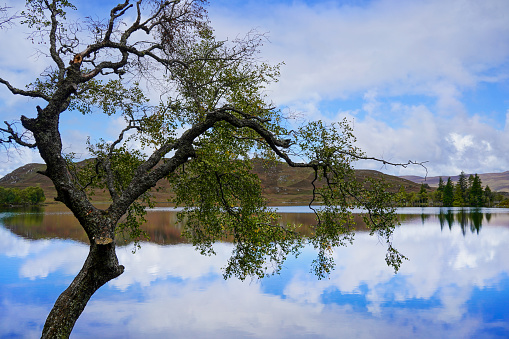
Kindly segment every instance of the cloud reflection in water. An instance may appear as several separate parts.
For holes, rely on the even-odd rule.
[[[337,249],[334,254],[337,265],[329,279],[319,280],[308,271],[315,252],[307,247],[298,259],[290,259],[281,274],[259,281],[223,280],[221,273],[232,249],[230,244],[218,244],[215,257],[203,257],[188,244],[166,246],[146,242],[136,254],[132,254],[130,246],[118,248],[119,261],[127,267],[125,273],[97,292],[89,303],[73,332],[75,338],[105,337],[158,338],[174,337],[183,338],[237,338],[241,337],[272,338],[318,337],[323,338],[438,338],[503,337],[509,334],[509,311],[506,306],[509,301],[509,228],[486,226],[478,233],[464,233],[459,226],[441,229],[438,218],[432,217],[422,221],[408,221],[396,230],[393,244],[411,260],[404,263],[396,276],[384,261],[385,247],[364,232],[357,235],[353,246]],[[26,240],[0,228],[0,263],[7,268],[7,277],[1,277],[0,336],[37,337],[54,300],[79,270],[88,250],[87,245],[65,240]]]

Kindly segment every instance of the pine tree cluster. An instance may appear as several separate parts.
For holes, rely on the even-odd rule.
[[[431,189],[428,184],[422,183],[419,193],[407,193],[402,186],[399,193],[401,206],[433,206],[456,207],[490,207],[494,205],[495,195],[487,184],[483,189],[481,180],[477,174],[471,175],[467,178],[467,175],[462,171],[456,183],[452,182],[451,177],[448,178],[446,184],[440,176],[438,188],[434,192],[430,192]]]

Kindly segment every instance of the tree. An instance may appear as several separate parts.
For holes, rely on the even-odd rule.
[[[367,211],[364,217],[373,234],[378,235],[387,245],[387,263],[397,269],[405,257],[392,247],[391,236],[396,221],[390,195],[381,181],[372,181],[369,188],[353,179],[352,162],[361,159],[370,159],[355,146],[351,128],[344,122],[327,126],[320,122],[311,122],[292,130],[285,129],[285,116],[271,104],[264,94],[267,84],[278,79],[278,67],[259,62],[257,54],[264,37],[254,31],[235,41],[218,41],[213,35],[202,0],[138,1],[126,0],[114,7],[106,19],[88,17],[82,22],[68,22],[65,12],[76,8],[67,0],[27,0],[22,22],[34,31],[30,38],[49,47],[46,54],[54,64],[25,89],[15,88],[5,78],[0,80],[13,94],[35,99],[45,104],[36,106],[34,117],[20,116],[21,126],[13,122],[5,122],[0,143],[6,147],[14,144],[37,149],[48,167],[43,173],[52,180],[57,192],[57,199],[69,208],[85,230],[90,243],[89,254],[81,270],[71,284],[58,298],[45,323],[43,338],[67,337],[91,296],[104,284],[122,274],[124,268],[118,261],[115,250],[115,237],[118,232],[126,232],[136,240],[143,234],[142,225],[146,206],[151,206],[150,190],[163,178],[169,180],[176,195],[173,203],[184,208],[179,217],[186,222],[184,233],[205,255],[214,253],[213,244],[216,240],[230,239],[236,247],[225,269],[225,277],[263,276],[270,273],[265,267],[279,268],[288,254],[296,254],[307,242],[319,252],[313,266],[319,277],[325,276],[334,265],[331,255],[332,247],[350,243],[354,237],[352,207],[364,207]],[[302,239],[293,225],[279,226],[276,213],[267,207],[261,193],[259,179],[251,172],[250,157],[253,153],[270,160],[283,160],[288,166],[309,168],[314,174],[311,204],[323,204],[323,208],[315,210],[317,221],[312,239]],[[72,154],[63,154],[59,120],[60,116],[72,110],[82,112],[85,120],[92,114],[122,115],[127,125],[113,142],[101,141],[87,144],[94,159],[82,169],[75,166]],[[105,209],[96,208],[89,199],[94,189],[106,189],[111,197],[111,204]],[[145,97],[148,90],[160,92],[161,102],[154,104]],[[385,164],[406,166],[411,163],[396,164],[381,160]],[[134,140],[142,149],[131,146]],[[149,89],[139,84],[143,79]],[[298,163],[295,158],[306,159]]]
[[[398,194],[398,204],[403,206],[407,206],[407,205],[411,200],[411,192],[406,192],[404,185],[401,185]]]
[[[45,200],[44,191],[39,187],[28,187],[22,190],[14,188],[6,188],[0,187],[0,205],[35,205],[41,203]]]
[[[474,175],[472,179],[472,183],[469,189],[469,202],[470,206],[477,207],[482,207],[484,204],[484,194],[481,180],[477,174]]]
[[[463,202],[468,201],[467,198],[468,200],[467,194],[469,185],[468,184],[468,180],[465,173],[462,170],[458,178],[458,182],[456,184],[457,188],[461,191],[461,199]],[[459,198],[459,194],[457,198],[458,200]]]
[[[453,191],[454,191],[453,184],[450,177],[449,177],[446,184],[444,188],[443,197],[443,206],[448,207],[454,206],[453,205],[454,198]]]
[[[456,207],[460,207],[464,206],[465,202],[464,199],[464,195],[462,187],[460,182],[458,181],[454,187],[453,203],[452,206]]]
[[[436,196],[435,200],[438,202],[442,202],[443,204],[443,197],[445,186],[444,181],[443,183],[442,177],[439,177],[439,182],[438,187],[436,191]]]
[[[421,184],[419,194],[419,202],[422,204],[427,204],[428,200],[428,195],[426,187],[427,184]]]
[[[484,195],[485,203],[487,207],[491,207],[493,202],[494,195],[491,190],[489,186],[487,184],[484,190]]]

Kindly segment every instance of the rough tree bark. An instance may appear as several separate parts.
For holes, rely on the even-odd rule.
[[[67,289],[59,296],[47,318],[42,334],[42,338],[65,338],[69,336],[76,322],[93,294],[103,285],[122,274],[124,270],[124,266],[120,265],[116,255],[114,241],[106,244],[92,244],[87,258],[81,270]]]

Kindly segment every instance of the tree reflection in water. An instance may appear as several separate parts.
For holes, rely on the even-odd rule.
[[[79,223],[66,207],[60,204],[54,205],[38,206],[5,210],[0,210],[3,225],[16,234],[28,239],[55,238],[75,240],[84,243],[89,243],[86,235]],[[493,209],[468,208],[431,208],[424,209],[425,213],[400,214],[400,222],[414,222],[419,220],[424,224],[438,218],[442,231],[446,226],[450,231],[457,224],[461,229],[464,236],[469,229],[471,233],[479,233],[484,223],[490,223]],[[149,242],[165,245],[187,243],[186,239],[180,235],[184,224],[177,222],[176,211],[171,208],[156,208],[146,215],[147,222],[143,227],[149,236]],[[280,221],[282,225],[289,223],[302,225],[299,232],[307,236],[311,236],[313,232],[310,226],[316,223],[315,215],[302,206],[302,212],[298,213],[292,212],[286,213],[284,207]],[[355,215],[355,229],[360,232],[367,230],[365,223],[360,215]],[[132,240],[120,237],[116,240],[119,245],[124,245]],[[438,213],[429,213],[434,210]]]
[[[464,236],[466,235],[468,227],[471,232],[479,234],[481,228],[485,219],[488,224],[491,219],[491,212],[483,213],[483,210],[479,208],[474,208],[470,209],[462,209],[458,210],[446,209],[447,210],[441,209],[438,215],[442,231],[446,225],[446,223],[450,231],[456,222],[460,227]]]

